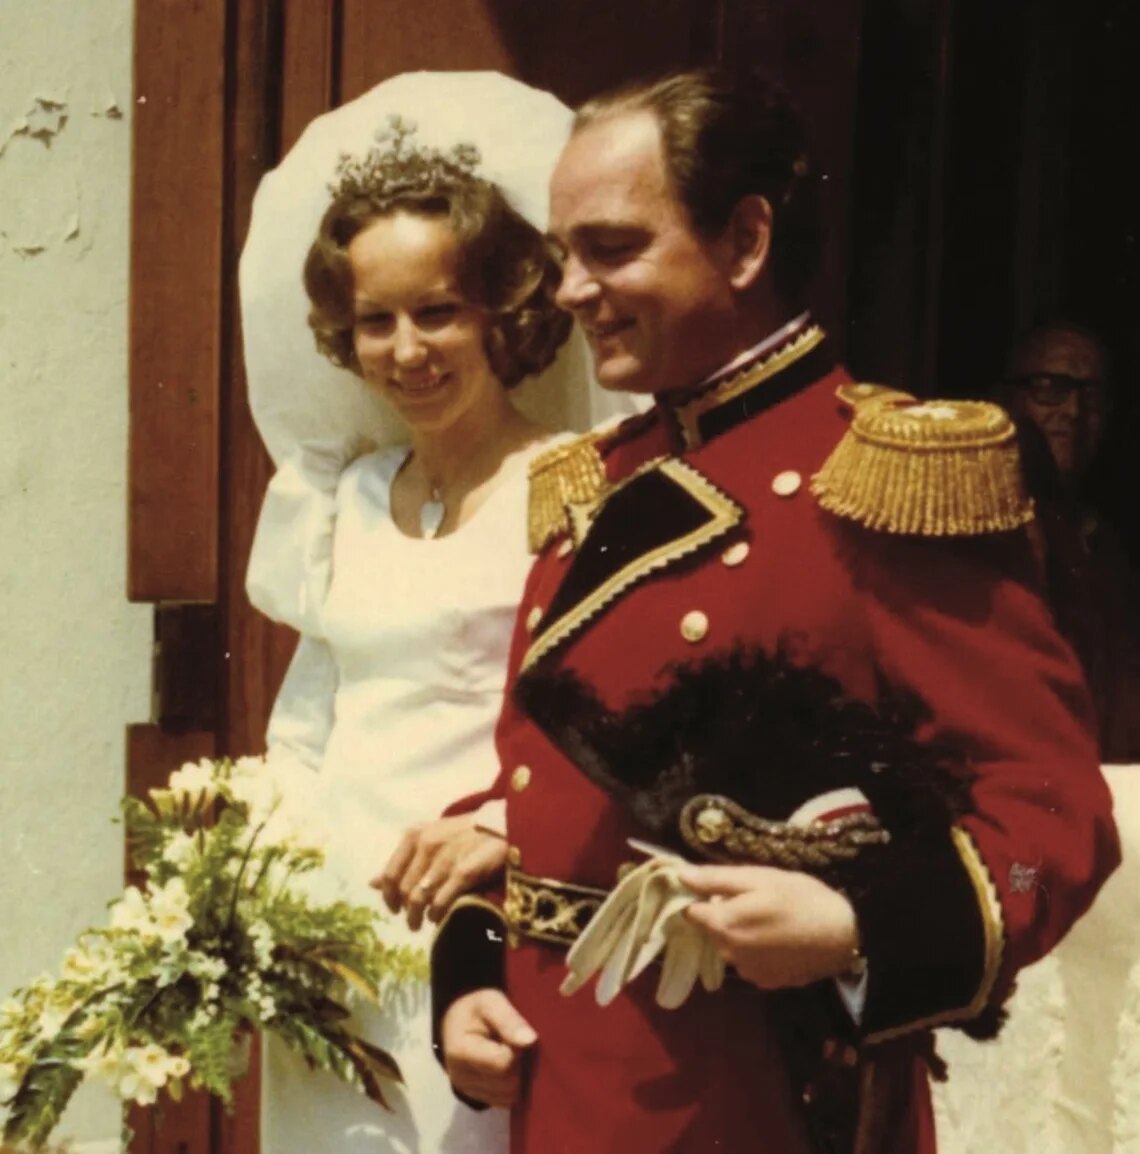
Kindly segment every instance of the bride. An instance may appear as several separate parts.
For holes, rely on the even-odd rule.
[[[547,176],[569,128],[570,113],[553,98],[495,74],[418,74],[399,77],[316,122],[259,190],[240,272],[247,373],[254,417],[278,468],[264,501],[246,582],[254,606],[302,635],[273,712],[267,738],[271,756],[297,767],[299,798],[330,837],[324,884],[353,901],[378,901],[373,882],[408,827],[436,817],[450,800],[488,787],[497,771],[493,740],[514,616],[530,561],[526,547],[527,465],[548,438],[543,423],[582,428],[615,411],[620,399],[589,398],[581,353],[552,297],[559,275],[542,238]],[[359,1029],[398,1059],[406,1082],[391,1089],[392,1114],[273,1043],[266,1046],[262,1090],[262,1154],[494,1154],[507,1148],[505,1112],[477,1113],[458,1103],[431,1052],[426,986],[357,1012]],[[426,933],[394,919],[385,927],[386,940],[427,946]],[[530,376],[532,397],[516,403],[514,386]],[[502,821],[492,805],[479,819],[491,828]],[[361,435],[380,447],[361,452]]]

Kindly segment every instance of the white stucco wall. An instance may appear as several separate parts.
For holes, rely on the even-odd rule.
[[[106,903],[121,886],[122,831],[112,823],[124,784],[124,726],[148,719],[150,610],[125,601],[127,334],[132,31],[131,0],[0,0],[0,467],[0,774],[0,839],[4,864],[0,877],[0,995],[57,962],[78,929],[104,920]],[[109,1096],[88,1092],[78,1097],[59,1134],[79,1139],[77,1150],[93,1151],[119,1136],[119,1113]]]

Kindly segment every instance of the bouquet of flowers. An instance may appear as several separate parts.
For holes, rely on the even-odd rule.
[[[272,1030],[315,1067],[331,1071],[384,1105],[382,1082],[401,1076],[392,1057],[352,1032],[346,1003],[353,990],[375,1001],[393,984],[427,974],[422,951],[384,945],[378,936],[379,909],[323,898],[308,878],[324,861],[323,851],[305,832],[311,823],[300,807],[284,805],[286,773],[261,757],[189,763],[172,773],[167,788],[151,790],[149,799],[127,798],[123,804],[132,861],[146,882],[131,887],[112,905],[109,926],[85,931],[65,956],[59,977],[41,976],[0,1004],[0,1105],[8,1108],[2,1139],[40,1148],[49,1138],[73,1092],[88,1074],[106,1080],[122,1099],[149,1106],[162,1090],[177,1099],[185,1083],[232,1102],[232,1082],[242,1072],[233,1055],[240,1038],[256,1030]]]

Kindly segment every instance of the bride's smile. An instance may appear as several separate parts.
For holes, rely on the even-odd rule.
[[[502,389],[485,352],[486,324],[484,311],[466,301],[458,286],[458,243],[447,220],[399,211],[377,218],[353,238],[347,249],[353,284],[354,348],[364,379],[386,399],[417,434],[430,434],[501,411],[505,401]]]

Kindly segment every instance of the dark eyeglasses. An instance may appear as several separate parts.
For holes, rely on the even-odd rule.
[[[1099,378],[1080,378],[1061,373],[1033,373],[1009,379],[1008,384],[1013,387],[1023,389],[1034,402],[1049,406],[1060,405],[1068,400],[1074,392],[1082,392],[1102,383]],[[1097,395],[1094,391],[1082,395],[1082,399],[1086,404]]]

